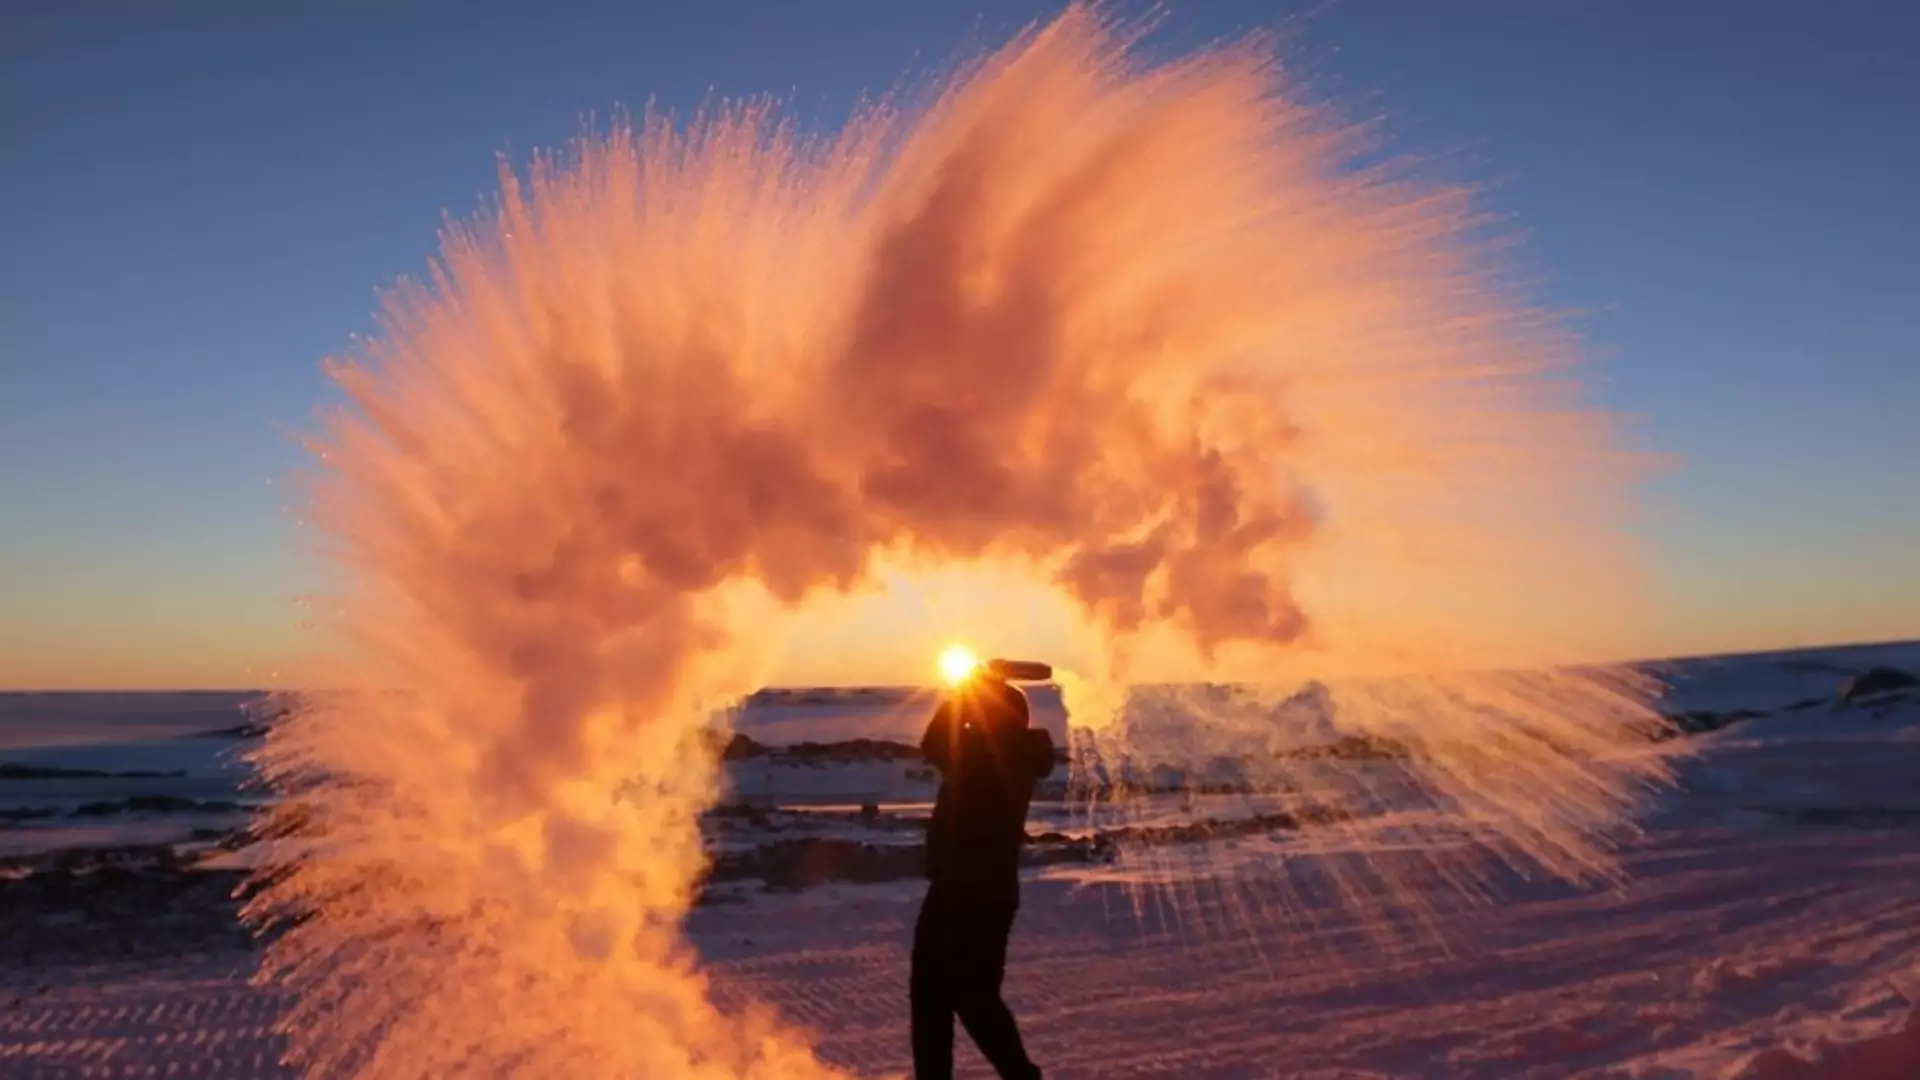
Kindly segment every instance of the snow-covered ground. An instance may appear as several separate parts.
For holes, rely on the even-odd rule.
[[[1363,860],[1385,878],[1415,882],[1436,865],[1419,846],[1453,842],[1390,816],[1341,830],[1284,830],[1180,847],[1181,861],[1069,862],[1032,871],[1011,957],[1008,994],[1049,1077],[1541,1078],[1545,1080],[1915,1080],[1920,1077],[1920,693],[1842,705],[1834,697],[1845,676],[1874,663],[1920,671],[1920,646],[1897,646],[1672,664],[1668,710],[1762,713],[1686,742],[1678,790],[1655,801],[1623,855],[1624,883],[1595,889],[1510,879],[1483,903],[1446,888],[1405,896],[1399,908],[1325,902],[1329,887]],[[197,944],[198,953],[160,950],[139,961],[94,959],[0,968],[0,1077],[279,1077],[272,997],[245,984],[252,954],[236,946]],[[816,1032],[822,1055],[866,1076],[904,1070],[906,947],[919,889],[911,882],[766,893],[697,910],[689,927],[725,1000],[767,999]],[[736,766],[736,790],[789,802],[870,801],[893,785],[911,795],[910,762],[799,765],[760,758]],[[921,717],[900,702],[831,703],[778,703],[740,729],[770,743],[780,724],[804,738],[913,738]],[[111,771],[152,767],[39,737],[33,752],[0,746],[0,762],[32,761]],[[175,759],[178,783],[217,778],[219,740],[206,740],[212,771]],[[43,788],[39,799],[94,798],[120,781],[96,779],[78,796]],[[828,732],[820,711],[837,708],[867,726]],[[0,809],[18,802],[8,787],[49,781],[0,779]],[[962,1075],[987,1075],[962,1039]]]

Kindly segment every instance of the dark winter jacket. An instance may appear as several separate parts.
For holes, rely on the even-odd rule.
[[[1049,733],[1030,726],[1029,703],[1017,687],[991,678],[976,677],[940,704],[921,743],[926,760],[943,774],[929,828],[926,853],[928,879],[936,886],[1010,908],[1018,906],[1020,846],[1024,843],[1026,818],[1036,783],[1053,772],[1055,751]]]

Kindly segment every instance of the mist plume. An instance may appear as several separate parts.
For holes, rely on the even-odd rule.
[[[379,340],[330,370],[347,399],[315,437],[314,524],[341,572],[332,630],[342,694],[309,697],[271,736],[258,763],[301,817],[250,915],[285,922],[263,977],[290,989],[292,1050],[317,1076],[656,1076],[798,1080],[835,1073],[780,1019],[718,1011],[680,929],[705,864],[696,819],[720,794],[712,718],[763,683],[786,629],[815,602],[869,584],[878,565],[1010,565],[1055,588],[1098,643],[1096,664],[1069,686],[1077,723],[1113,723],[1126,682],[1176,652],[1203,673],[1468,669],[1565,659],[1618,619],[1633,582],[1621,521],[1634,469],[1606,413],[1581,405],[1571,340],[1503,282],[1467,194],[1361,161],[1369,134],[1293,93],[1265,43],[1227,45],[1157,65],[1139,55],[1138,32],[1078,6],[964,69],[922,108],[876,104],[830,137],[804,134],[769,102],[713,107],[684,125],[653,115],[502,175],[498,206],[447,233],[428,281],[395,292]],[[1619,682],[1590,682],[1541,702],[1509,688],[1429,693],[1417,715],[1356,705],[1345,721],[1429,739],[1425,778],[1525,857],[1570,874],[1605,865],[1603,835],[1652,772],[1605,756],[1638,697]],[[1518,749],[1493,754],[1474,725],[1498,726]]]

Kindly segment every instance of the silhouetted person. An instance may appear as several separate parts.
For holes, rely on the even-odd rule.
[[[909,991],[915,1080],[947,1080],[953,1075],[954,1019],[956,1015],[983,1055],[1006,1080],[1037,1080],[1042,1075],[1027,1056],[1016,1023],[1001,995],[1009,937],[1019,903],[1019,863],[1029,805],[1037,782],[1050,774],[1054,766],[1053,745],[1047,731],[1031,727],[1028,702],[1020,690],[982,668],[941,703],[922,740],[924,758],[943,775],[926,838],[926,871],[930,885],[914,931]]]

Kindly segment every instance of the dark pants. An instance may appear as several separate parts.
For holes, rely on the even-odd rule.
[[[911,959],[910,996],[914,1080],[948,1080],[953,1076],[954,1020],[956,1014],[983,1056],[1005,1080],[1039,1080],[1040,1074],[1027,1055],[1013,1017],[1000,995],[1015,908],[956,894],[936,886],[929,889],[916,924]]]

